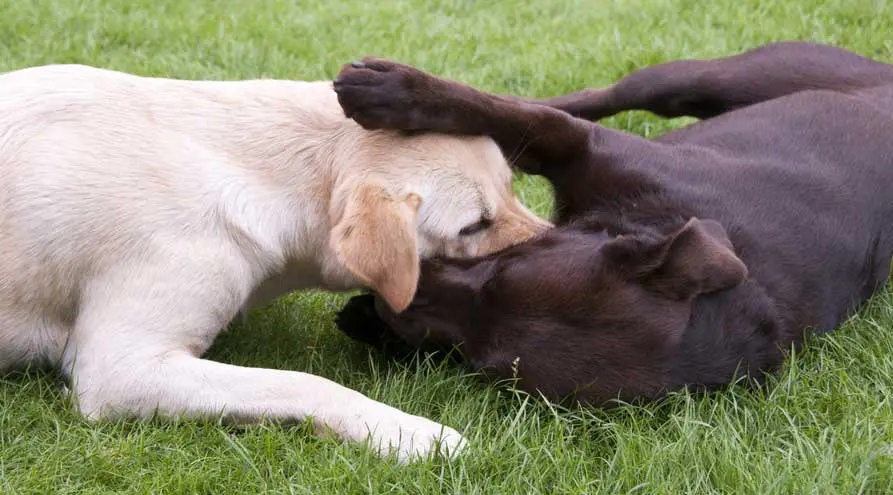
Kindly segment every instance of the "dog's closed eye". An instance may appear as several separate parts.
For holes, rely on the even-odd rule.
[[[484,217],[483,216],[480,220],[464,227],[459,231],[459,236],[468,236],[473,235],[489,228],[493,223],[491,219]]]

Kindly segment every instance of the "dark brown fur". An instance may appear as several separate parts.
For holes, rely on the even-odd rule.
[[[371,58],[345,67],[334,84],[345,113],[367,128],[490,135],[522,171],[546,176],[555,189],[557,227],[529,242],[474,260],[434,260],[423,265],[418,296],[408,310],[396,316],[366,297],[353,300],[338,317],[343,330],[374,345],[461,346],[463,357],[476,368],[505,379],[517,373],[520,387],[557,399],[571,395],[586,403],[601,404],[611,399],[653,398],[687,385],[711,389],[744,375],[759,379],[782,364],[785,350],[800,343],[805,333],[831,331],[888,280],[893,240],[893,68],[837,48],[789,41],[713,61],[678,61],[643,69],[610,86],[545,100],[530,100],[492,95],[389,61]],[[648,110],[669,117],[692,114],[705,120],[650,141],[586,121],[632,109]]]

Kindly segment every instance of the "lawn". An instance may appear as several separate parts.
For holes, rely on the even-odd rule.
[[[452,462],[438,460],[407,466],[379,459],[360,447],[314,437],[308,428],[267,425],[240,429],[208,423],[128,422],[90,425],[73,412],[54,374],[38,372],[0,376],[0,493],[377,493],[391,491],[410,493],[881,493],[893,483],[893,291],[884,293],[832,335],[810,342],[762,392],[739,386],[704,398],[678,393],[659,405],[601,410],[560,410],[519,392],[492,387],[446,363],[428,359],[404,366],[390,363],[338,333],[331,320],[346,297],[312,292],[289,296],[232,327],[211,350],[210,358],[236,364],[302,370],[326,376],[396,407],[439,420],[464,432],[472,444],[466,455]],[[893,1],[632,0],[444,1],[128,0],[0,0],[0,71],[48,63],[77,62],[149,75],[207,79],[268,77],[329,80],[343,63],[368,54],[389,57],[496,92],[547,96],[610,83],[635,68],[682,57],[709,57],[730,54],[774,40],[801,39],[834,44],[893,63]],[[604,124],[650,137],[689,120],[665,121],[638,111],[606,120]],[[541,181],[519,176],[516,186],[525,203],[548,215],[550,193]]]

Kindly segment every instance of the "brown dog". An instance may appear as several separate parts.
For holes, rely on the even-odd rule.
[[[517,375],[520,387],[558,399],[572,394],[580,401],[597,404],[613,399],[654,398],[685,385],[710,389],[742,375],[758,378],[782,364],[785,349],[800,343],[805,332],[833,330],[888,279],[893,245],[893,67],[832,47],[795,42],[775,44],[721,60],[672,62],[635,72],[613,86],[536,102],[491,95],[392,62],[371,58],[344,68],[335,85],[345,113],[365,127],[490,135],[523,171],[545,176],[554,186],[559,226],[527,243],[479,259],[431,261],[423,265],[419,294],[408,310],[396,316],[379,303],[380,324],[368,298],[354,300],[339,317],[342,328],[362,339],[382,342],[395,337],[410,345],[461,346],[463,356],[475,367],[502,378]],[[692,115],[706,120],[650,141],[574,117],[594,119],[631,109],[643,109],[667,116]]]

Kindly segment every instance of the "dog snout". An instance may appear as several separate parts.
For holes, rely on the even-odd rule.
[[[552,225],[548,222],[532,214],[528,215],[514,215],[494,227],[490,235],[483,239],[479,246],[477,255],[483,255],[502,250],[513,245],[525,242],[549,229]]]

